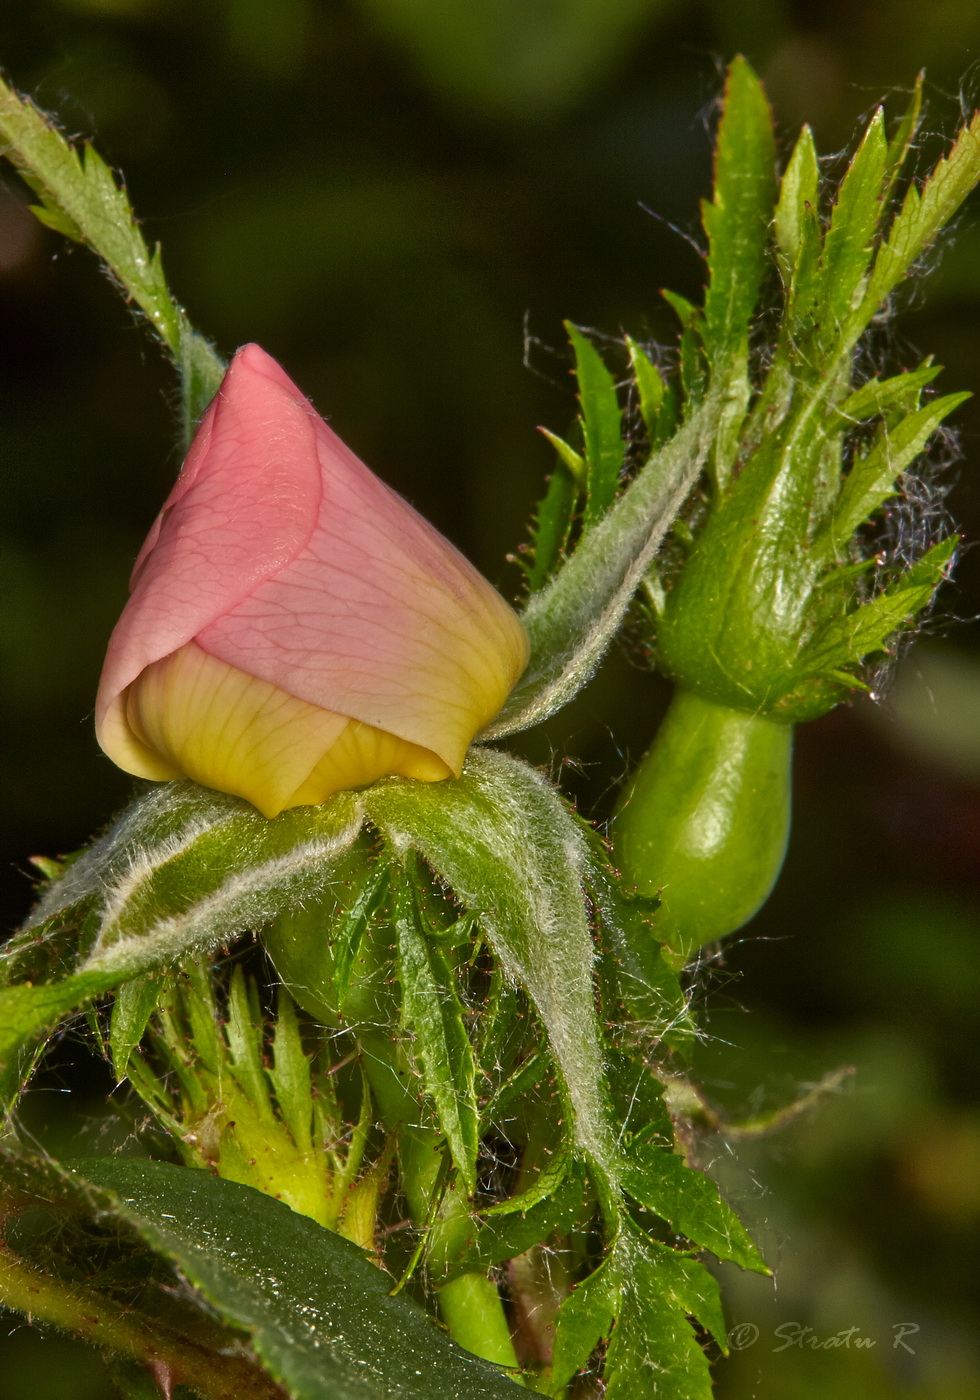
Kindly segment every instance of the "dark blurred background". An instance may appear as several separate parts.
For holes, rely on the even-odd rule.
[[[122,169],[150,239],[161,239],[172,287],[224,353],[253,338],[278,357],[351,446],[434,521],[513,597],[521,576],[507,563],[552,462],[536,423],[564,432],[575,412],[561,318],[613,334],[666,334],[656,291],[666,285],[693,296],[702,282],[696,201],[710,188],[710,131],[723,62],[741,49],[765,77],[786,147],[806,119],[823,153],[839,153],[881,97],[898,109],[919,68],[927,68],[927,131],[950,134],[977,94],[978,0],[413,0],[7,0],[0,17],[0,60],[9,78]],[[775,1282],[725,1275],[737,1350],[716,1368],[721,1398],[965,1400],[977,1394],[977,1253],[980,1242],[980,1109],[976,1093],[980,824],[980,410],[975,401],[956,415],[964,458],[946,475],[968,547],[930,633],[902,664],[883,705],[862,701],[800,731],[795,830],[786,872],[770,904],[704,977],[700,1075],[718,1112],[737,1120],[784,1106],[838,1065],[856,1072],[809,1114],[766,1138],[717,1144],[716,1165],[777,1266]],[[2,877],[5,927],[13,926],[30,902],[27,857],[74,849],[126,799],[130,783],[96,749],[91,708],[105,642],[124,598],[129,566],[178,466],[171,372],[91,258],[33,223],[16,179],[5,174],[0,196],[3,695]],[[523,743],[525,754],[557,771],[588,813],[602,818],[630,761],[641,753],[665,704],[664,688],[618,650],[577,705]],[[888,333],[895,367],[931,351],[947,366],[946,389],[980,388],[980,205],[973,204]],[[0,1323],[2,1400],[103,1400],[113,1393],[96,1354],[6,1317]],[[52,1143],[100,1132],[91,1081],[65,1057],[31,1104],[32,1125]],[[792,1345],[794,1323],[826,1347]]]

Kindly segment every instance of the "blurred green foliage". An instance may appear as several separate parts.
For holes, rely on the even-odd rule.
[[[161,238],[172,286],[223,353],[255,338],[280,359],[350,444],[512,593],[521,573],[500,561],[516,547],[553,456],[534,424],[569,425],[576,414],[561,320],[641,337],[668,331],[656,290],[700,287],[697,199],[709,191],[710,120],[723,59],[742,49],[767,81],[787,146],[803,119],[813,123],[820,150],[841,150],[872,104],[927,66],[928,131],[950,133],[975,94],[980,12],[973,0],[867,0],[862,6],[781,0],[507,0],[213,0],[9,0],[0,17],[0,58],[10,79],[123,168],[149,238]],[[715,1160],[766,1240],[778,1282],[726,1276],[733,1323],[759,1327],[759,1338],[716,1368],[722,1399],[964,1400],[975,1392],[980,1143],[975,1060],[980,847],[980,634],[972,621],[905,662],[890,703],[859,702],[800,731],[795,830],[787,869],[770,904],[700,980],[707,1034],[698,1065],[711,1100],[733,1120],[784,1104],[839,1063],[856,1066],[841,1093],[768,1139],[717,1142]],[[100,277],[93,259],[33,224],[14,178],[0,189],[0,434],[5,486],[0,538],[5,923],[14,923],[30,897],[26,857],[74,848],[126,798],[129,783],[96,750],[90,717],[98,672],[131,562],[177,467],[173,385],[162,359]],[[587,813],[604,816],[630,760],[645,748],[667,692],[621,648],[579,702],[524,745],[527,755],[558,770]],[[881,362],[896,370],[935,352],[951,388],[980,386],[978,219],[969,209],[922,294],[880,338]],[[4,1399],[107,1400],[114,1392],[91,1353],[13,1322],[0,1347]],[[100,1135],[91,1081],[65,1048],[33,1097],[31,1125],[61,1150]],[[958,415],[965,460],[944,477],[968,543],[980,536],[980,486],[975,467],[978,400]],[[947,616],[980,615],[980,562],[968,549],[942,607]],[[796,1322],[824,1341],[853,1327],[878,1345],[780,1350],[774,1329]],[[918,1323],[909,1352],[893,1345],[893,1324]]]

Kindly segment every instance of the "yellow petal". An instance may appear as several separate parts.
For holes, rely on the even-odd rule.
[[[319,803],[336,791],[362,786],[390,773],[434,782],[450,775],[445,763],[427,750],[339,714],[305,702],[214,657],[192,642],[146,668],[125,692],[121,705],[108,715],[99,738],[110,757],[128,771],[157,780],[185,776],[210,787],[246,798],[269,818],[288,807]]]

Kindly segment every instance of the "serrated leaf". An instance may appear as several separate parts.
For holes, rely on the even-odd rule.
[[[840,553],[855,531],[893,494],[898,476],[918,456],[941,423],[954,409],[970,397],[970,393],[957,393],[935,399],[891,428],[883,427],[875,443],[865,456],[855,461],[843,485],[837,505],[826,528],[814,543],[814,558]]]
[[[803,243],[806,220],[817,213],[819,190],[819,170],[816,150],[810,125],[804,125],[781,180],[779,195],[775,210],[774,227],[777,259],[784,286],[788,287],[798,264]]]
[[[357,1246],[256,1190],[196,1170],[128,1157],[80,1161],[75,1170],[115,1197],[115,1210],[158,1252],[173,1263],[222,1318],[245,1331],[268,1373],[296,1400],[389,1400],[392,1395],[418,1400],[499,1400],[524,1393],[496,1368],[454,1345],[419,1307],[403,1295],[390,1296],[391,1279],[368,1261]]]
[[[439,1285],[467,1273],[484,1273],[495,1265],[524,1253],[535,1245],[546,1242],[553,1233],[567,1230],[585,1218],[589,1200],[588,1184],[584,1171],[573,1167],[552,1193],[537,1200],[523,1211],[514,1211],[502,1214],[495,1208],[474,1218],[472,1240],[463,1252],[449,1262],[447,1272],[434,1281]]]
[[[539,723],[568,703],[590,677],[620,625],[631,600],[661,542],[699,474],[710,449],[717,418],[717,403],[709,398],[664,447],[654,453],[599,524],[587,532],[551,581],[530,599],[522,617],[531,641],[531,656],[524,674],[498,716],[479,737],[495,739]]]
[[[662,1400],[711,1400],[712,1386],[706,1357],[686,1316],[691,1313],[722,1342],[725,1336],[715,1280],[698,1263],[651,1241],[641,1241],[631,1233],[617,1243],[613,1263],[622,1282],[621,1308],[609,1345],[604,1373],[606,1400],[635,1400],[638,1396],[655,1395]]]
[[[4,143],[4,153],[42,202],[33,211],[50,228],[93,249],[102,259],[127,296],[140,307],[178,366],[184,386],[185,436],[189,440],[194,422],[219,387],[225,366],[212,347],[194,331],[166,285],[159,250],[150,251],[140,231],[125,190],[92,146],[84,146],[82,157],[28,99],[22,99],[0,80],[0,138]]]
[[[564,322],[575,355],[586,469],[586,502],[584,512],[584,528],[589,529],[599,521],[614,501],[625,459],[625,445],[622,435],[622,416],[614,379],[595,347],[581,331],[570,322]]]
[[[125,1077],[130,1056],[142,1039],[149,1021],[167,989],[167,984],[159,974],[147,974],[122,985],[113,1000],[110,1024],[109,1045],[114,1073],[120,1083]]]
[[[431,1098],[453,1160],[467,1194],[475,1188],[475,1164],[479,1143],[478,1114],[475,1090],[476,1067],[451,969],[439,946],[422,932],[415,897],[408,873],[397,883],[394,915],[403,1024],[413,1037],[412,1051],[420,1066],[423,1089]]]
[[[313,1108],[311,1071],[309,1056],[304,1052],[294,1001],[281,986],[278,991],[272,1065],[267,1071],[283,1118],[299,1151],[310,1152],[313,1148],[312,1134]]]
[[[573,1118],[575,1138],[581,1149],[600,1164],[611,1162],[611,1149],[603,1104],[602,1061],[592,988],[593,950],[582,888],[587,856],[579,830],[557,793],[537,771],[504,754],[473,747],[468,754],[461,777],[430,785],[393,780],[375,785],[364,794],[369,817],[396,850],[417,849],[467,909],[479,915],[481,928],[507,976],[523,986],[544,1024]]]
[[[602,932],[608,946],[606,960],[608,977],[625,1006],[654,1044],[661,1041],[678,1050],[690,1049],[695,1032],[688,1003],[675,971],[665,959],[651,922],[653,911],[648,900],[628,898],[599,858],[595,860],[590,877],[590,885]]]
[[[771,111],[761,84],[747,61],[739,55],[729,67],[716,143],[713,200],[702,207],[702,219],[709,241],[707,290],[705,295],[703,334],[705,347],[713,368],[720,368],[727,356],[739,350],[746,336],[765,270],[769,227],[775,193],[775,152]]]
[[[822,278],[824,287],[821,311],[821,338],[826,343],[836,342],[839,324],[847,322],[853,310],[872,256],[873,239],[883,212],[883,188],[887,173],[888,148],[885,135],[883,110],[878,108],[841,184],[824,244]]]
[[[666,386],[659,370],[641,345],[627,336],[626,341],[638,397],[640,409],[651,447],[657,444],[661,416],[665,402]]]
[[[557,1319],[549,1390],[552,1395],[560,1396],[574,1376],[583,1369],[596,1346],[608,1336],[618,1309],[622,1286],[611,1261],[606,1261],[585,1279],[576,1285],[570,1295],[562,1304]]]
[[[868,380],[839,404],[837,411],[842,417],[857,422],[871,417],[888,414],[897,408],[909,413],[918,409],[920,392],[942,372],[942,366],[933,364],[930,356],[919,368],[882,380],[876,377]]]
[[[934,546],[892,586],[869,602],[827,625],[803,654],[798,665],[800,675],[818,674],[862,661],[866,656],[884,648],[887,640],[930,602],[936,589],[946,576],[959,540],[954,537]],[[853,677],[845,677],[853,685]]]
[[[732,1209],[721,1197],[716,1184],[703,1174],[687,1166],[681,1157],[652,1143],[633,1143],[624,1154],[621,1178],[624,1189],[638,1203],[659,1216],[693,1243],[712,1252],[720,1259],[733,1261],[744,1269],[765,1273],[769,1271],[750,1236]]]
[[[969,124],[962,129],[948,154],[941,158],[923,187],[913,184],[909,186],[900,210],[893,222],[886,239],[879,248],[863,300],[852,326],[851,338],[855,339],[882,303],[908,273],[919,256],[931,245],[942,228],[946,226],[980,179],[980,112],[976,112]]]
[[[529,590],[533,593],[542,588],[561,560],[570,535],[579,493],[578,487],[571,471],[561,461],[549,480],[546,493],[537,506],[536,517],[532,523],[530,547],[531,561],[526,570]],[[554,444],[562,442],[545,433]],[[570,453],[574,452],[566,443],[560,443]]]

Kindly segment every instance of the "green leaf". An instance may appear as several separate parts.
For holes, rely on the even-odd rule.
[[[618,1309],[622,1289],[614,1264],[608,1260],[576,1286],[560,1308],[556,1328],[550,1382],[550,1394],[560,1396],[574,1376],[583,1369],[596,1346],[609,1335]]]
[[[0,1196],[7,1229],[7,1247],[0,1252],[0,1303],[35,1320],[77,1334],[89,1343],[95,1337],[103,1354],[115,1355],[131,1377],[134,1371],[123,1358],[161,1365],[174,1385],[174,1400],[226,1400],[230,1393],[242,1400],[282,1400],[282,1394],[251,1354],[240,1328],[220,1323],[213,1309],[148,1248],[137,1232],[113,1211],[111,1197],[47,1159],[33,1159],[13,1152],[9,1142],[0,1152]],[[26,1211],[43,1228],[11,1229],[14,1220]],[[143,1400],[144,1390],[128,1390]]]
[[[888,177],[885,193],[885,199],[889,196],[896,180],[901,172],[917,132],[922,110],[924,78],[924,71],[919,71],[910,98],[909,104],[888,145],[887,161]]]
[[[142,1039],[150,1018],[169,988],[169,983],[158,974],[146,974],[120,986],[114,999],[111,1014],[109,1044],[113,1068],[117,1081],[121,1082],[125,1077],[130,1056]]]
[[[799,673],[804,676],[828,672],[862,661],[868,655],[884,649],[889,638],[930,602],[937,588],[946,576],[958,543],[958,537],[953,537],[933,547],[894,584],[871,601],[827,625],[803,654],[798,664]]]
[[[958,406],[970,397],[970,393],[957,393],[935,399],[891,428],[883,427],[875,443],[865,456],[856,460],[843,484],[838,502],[827,527],[814,542],[814,558],[838,555],[843,551],[854,532],[894,493],[897,478],[922,451],[943,420]]]
[[[838,407],[837,411],[842,418],[858,422],[875,416],[886,415],[897,409],[907,413],[918,409],[921,390],[934,380],[942,371],[942,366],[934,365],[930,357],[916,371],[910,371],[882,380],[876,377],[868,380],[844,400]]]
[[[626,341],[639,400],[640,411],[647,431],[651,449],[657,445],[659,436],[661,415],[665,404],[666,386],[659,370],[646,353],[642,346],[627,336]]]
[[[140,307],[179,368],[184,386],[185,433],[188,439],[194,422],[219,387],[225,366],[211,346],[194,331],[166,285],[159,248],[151,252],[143,239],[125,191],[93,147],[86,146],[81,157],[29,100],[21,98],[0,80],[0,132],[5,154],[42,202],[33,210],[42,223],[71,239],[89,246],[101,257],[126,296]]]
[[[283,1118],[298,1149],[302,1152],[311,1152],[313,1148],[312,1132],[313,1106],[310,1060],[304,1050],[299,1028],[295,1005],[285,988],[280,987],[278,992],[272,1067],[267,1071]]]
[[[528,587],[532,593],[542,588],[561,560],[569,538],[579,493],[578,478],[575,473],[579,468],[584,481],[585,469],[584,462],[569,445],[545,430],[541,429],[559,452],[560,461],[549,481],[546,493],[538,505],[535,519],[532,523],[530,549],[531,560],[527,568]],[[574,459],[579,466],[574,469],[568,465]]]
[[[702,220],[709,240],[708,285],[704,302],[704,344],[713,369],[719,369],[729,355],[738,352],[746,336],[765,270],[769,227],[775,194],[775,152],[771,111],[760,81],[741,55],[730,64],[716,143],[713,200],[702,206]]]
[[[574,350],[582,416],[582,427],[587,473],[586,485],[587,491],[583,525],[588,530],[600,520],[614,501],[625,459],[625,444],[622,437],[622,417],[614,378],[593,345],[581,331],[570,322],[564,324]]]
[[[777,259],[784,286],[789,286],[800,258],[807,219],[817,213],[819,192],[819,167],[811,127],[804,125],[781,180],[779,196],[775,212],[774,225]]]
[[[394,917],[398,948],[398,973],[402,996],[402,1024],[413,1036],[412,1051],[420,1065],[423,1087],[432,1100],[454,1163],[468,1195],[475,1188],[475,1163],[479,1144],[478,1115],[475,1090],[476,1066],[463,1018],[463,1009],[454,985],[452,970],[436,941],[423,935],[410,875],[406,874],[397,884]]]
[[[224,1320],[244,1330],[268,1373],[296,1400],[390,1400],[391,1395],[420,1400],[500,1400],[523,1392],[494,1367],[455,1346],[420,1308],[403,1295],[390,1296],[391,1279],[369,1262],[357,1246],[256,1190],[196,1170],[131,1158],[118,1157],[77,1162],[74,1170],[113,1195],[117,1213],[196,1288]]]
[[[689,1006],[675,971],[667,961],[653,930],[651,921],[657,901],[628,897],[606,865],[598,853],[588,880],[607,946],[604,970],[620,999],[652,1043],[664,1042],[672,1048],[683,1051],[691,1047],[695,1034]]]
[[[452,888],[459,902],[480,918],[480,926],[507,976],[523,986],[546,1028],[572,1116],[576,1142],[597,1163],[610,1163],[612,1150],[605,1115],[599,1030],[595,1016],[592,981],[593,946],[586,914],[582,884],[588,857],[578,827],[556,792],[538,772],[504,754],[473,747],[468,754],[461,777],[430,785],[390,779],[364,793],[369,817],[395,849],[415,849]]]
[[[338,1005],[342,1007],[347,997],[356,962],[364,937],[387,897],[389,888],[389,868],[382,865],[358,894],[352,906],[342,911],[339,918],[331,922],[330,933],[332,940],[334,994]]]
[[[466,1273],[485,1273],[495,1265],[524,1253],[535,1245],[546,1242],[553,1233],[566,1231],[587,1217],[590,1199],[586,1174],[574,1166],[551,1194],[539,1199],[525,1210],[500,1214],[497,1207],[474,1218],[474,1236],[464,1251],[449,1262],[447,1272],[434,1281],[438,1286]]]
[[[687,1166],[681,1157],[653,1143],[633,1143],[625,1153],[621,1175],[623,1187],[636,1202],[656,1214],[698,1246],[708,1249],[720,1259],[733,1261],[742,1268],[761,1273],[770,1272],[745,1228],[732,1209],[721,1197],[716,1184],[703,1174]]]
[[[723,1342],[725,1335],[716,1284],[701,1264],[651,1241],[642,1241],[630,1232],[617,1243],[613,1263],[622,1285],[621,1308],[609,1345],[604,1373],[606,1400],[637,1400],[638,1396],[655,1395],[662,1400],[711,1400],[712,1388],[707,1359],[686,1317],[691,1313]]]
[[[933,242],[980,180],[980,110],[962,130],[949,153],[941,158],[923,188],[911,183],[886,239],[879,248],[861,306],[853,319],[851,338],[855,339],[880,306],[912,268],[917,259]]]
[[[839,326],[849,321],[871,259],[874,236],[883,213],[883,188],[887,173],[888,149],[885,135],[883,110],[878,108],[841,184],[824,245],[823,262],[823,292],[821,312],[821,339],[826,345],[836,344]]]
[[[702,351],[703,341],[703,317],[701,311],[685,298],[665,288],[660,294],[676,313],[682,328],[679,351],[681,389],[686,413],[703,398],[706,380],[706,365]]]
[[[612,639],[659,546],[702,469],[712,442],[717,418],[717,404],[711,398],[691,416],[666,446],[655,453],[597,525],[588,531],[549,583],[531,598],[522,616],[531,644],[531,656],[526,671],[496,719],[483,731],[482,738],[498,738],[541,722],[569,702],[590,677]]]
[[[617,1139],[621,1152],[629,1155],[636,1146],[652,1144],[673,1148],[675,1140],[673,1123],[665,1103],[663,1086],[644,1062],[633,1060],[622,1051],[610,1050],[607,1071],[617,1128]]]

